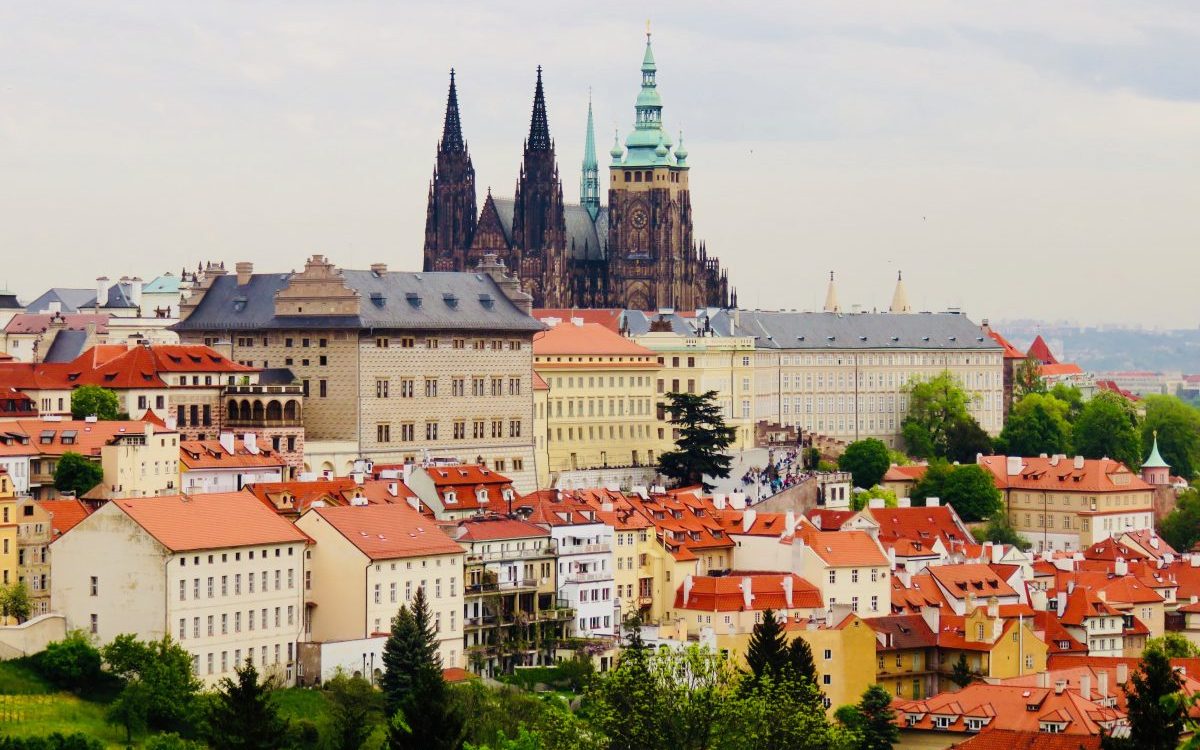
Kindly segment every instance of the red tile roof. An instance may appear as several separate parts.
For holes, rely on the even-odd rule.
[[[891,581],[891,600],[893,613],[899,614],[906,613],[919,614],[922,607],[931,606],[938,607],[944,612],[950,611],[949,603],[931,576],[927,574],[911,576],[909,585],[905,586],[900,576],[892,576]]]
[[[819,590],[809,582],[793,573],[764,573],[754,572],[740,573],[735,571],[726,576],[696,576],[692,578],[692,584],[685,601],[686,582],[677,587],[674,605],[676,609],[684,609],[706,611],[722,611],[804,609],[818,609],[824,606]],[[745,607],[743,584],[746,579],[750,579],[752,599],[750,608]],[[784,580],[792,580],[792,603],[788,605],[784,585]]]
[[[1043,377],[1082,374],[1082,370],[1077,364],[1071,363],[1056,363],[1054,364],[1044,364],[1039,367],[1039,374]]]
[[[809,526],[803,526],[797,529],[796,536],[812,549],[828,566],[837,567],[888,565],[889,560],[877,542],[867,532],[859,530],[821,531]]]
[[[232,454],[228,453],[218,440],[190,441],[180,441],[180,462],[188,470],[246,468],[283,468],[286,464],[282,457],[272,449],[269,440],[257,439],[258,453],[251,453],[246,447],[240,435],[235,442],[235,449]]]
[[[176,552],[307,541],[307,537],[292,524],[273,512],[247,491],[188,495],[176,495],[115,500],[111,502],[169,550]]]
[[[892,482],[917,481],[923,478],[928,469],[928,465],[922,464],[912,464],[910,465],[893,465],[889,467],[883,478],[883,481]]]
[[[5,326],[5,332],[11,334],[45,333],[49,328],[52,319],[56,316],[62,320],[66,330],[84,330],[88,324],[96,325],[96,332],[100,334],[107,333],[109,314],[90,314],[72,313],[68,314],[38,313],[18,313]]]
[[[381,560],[463,553],[463,549],[430,520],[405,504],[316,507],[309,512],[315,513],[339,532],[362,553],[372,560]]]
[[[1017,597],[1018,593],[986,564],[966,564],[930,566],[926,569],[930,575],[941,587],[946,594],[957,599],[966,599],[970,594],[981,603],[989,597]]]
[[[1026,355],[1018,349],[1005,337],[997,331],[989,327],[985,330],[991,338],[1004,348],[1004,359],[1025,359]]]
[[[243,489],[249,491],[273,509],[283,513],[299,514],[320,503],[333,507],[351,504],[353,499],[363,497],[371,504],[408,503],[410,498],[415,498],[416,494],[398,479],[367,480],[360,484],[350,477],[337,478],[323,478],[310,481],[260,482],[247,484]]]
[[[944,693],[918,701],[893,701],[893,709],[897,711],[897,723],[903,727],[955,733],[968,733],[965,717],[991,717],[980,736],[1002,729],[1039,733],[1045,738],[1056,735],[1039,732],[1042,721],[1066,722],[1061,735],[1099,735],[1102,725],[1109,726],[1124,722],[1124,714],[1084,699],[1076,691],[1068,690],[1058,693],[1054,689],[975,683],[953,693]],[[950,727],[935,728],[934,715],[953,716]]]
[[[549,318],[556,318],[562,321],[568,322],[573,318],[580,318],[586,323],[600,325],[616,333],[620,331],[623,309],[589,309],[567,308],[540,308],[533,310],[531,314],[535,319],[544,322]]]
[[[425,472],[430,478],[434,485],[440,489],[452,487],[488,485],[511,486],[511,480],[507,477],[481,465],[472,464],[439,467],[435,466],[418,469]]]
[[[1084,459],[1082,468],[1076,469],[1074,459],[1070,457],[1022,457],[1022,471],[1010,477],[1007,473],[1007,457],[1000,455],[980,457],[978,463],[991,471],[998,487],[1002,489],[1033,489],[1057,492],[1115,492],[1152,491],[1152,487],[1143,481],[1120,462],[1112,459]]]
[[[937,646],[937,638],[923,617],[917,613],[909,615],[894,615],[865,619],[864,622],[883,637],[876,645],[876,651],[895,651],[919,648],[931,648]]]
[[[67,532],[90,514],[90,508],[77,498],[64,498],[66,499],[43,500],[35,501],[39,506],[50,514],[52,521],[52,537],[56,538]]]
[[[0,362],[0,385],[27,390],[70,389],[82,385],[97,385],[112,389],[145,388],[162,388],[168,385],[164,378],[183,373],[222,375],[251,373],[259,370],[235,363],[209,347],[201,345],[135,345],[127,347],[119,345],[97,345],[67,363]]]
[[[948,549],[967,543],[975,543],[973,538],[951,507],[942,505],[933,507],[885,508],[868,508],[863,511],[879,524],[879,538],[883,542],[905,539],[931,544],[940,537]]]
[[[805,517],[821,529],[827,531],[840,529],[845,523],[859,514],[855,511],[847,510],[835,510],[814,508],[805,511]]]
[[[1049,365],[1058,364],[1059,360],[1054,356],[1049,347],[1041,335],[1038,335],[1031,344],[1027,352],[1027,356],[1035,358],[1044,365]]]
[[[655,364],[657,355],[652,351],[635,343],[604,326],[594,323],[585,323],[579,326],[566,321],[550,329],[533,334],[533,352],[536,358],[557,355],[585,355],[635,357],[641,357]],[[535,367],[542,368],[549,364],[545,362],[536,362]]]
[[[10,445],[8,453],[18,455],[42,455],[59,456],[67,452],[75,452],[87,456],[98,457],[102,446],[121,436],[130,435],[143,435],[148,424],[154,434],[174,433],[149,423],[130,420],[99,421],[91,422],[84,420],[61,420],[31,418],[0,420],[0,433],[13,433],[26,436],[29,442],[23,445]]]
[[[497,515],[462,519],[457,524],[457,532],[454,538],[461,542],[487,541],[492,540],[549,537],[549,531],[529,522]]]
[[[951,745],[947,750],[1099,750],[1101,743],[1100,735],[1079,736],[1054,734],[1032,730],[1022,730],[989,729],[962,742]]]

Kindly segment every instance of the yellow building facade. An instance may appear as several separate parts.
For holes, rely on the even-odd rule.
[[[652,466],[667,443],[658,437],[658,422],[654,405],[656,375],[659,369],[655,353],[628,340],[600,324],[567,321],[534,336],[534,369],[548,384],[545,407],[545,432],[549,473],[595,468]]]
[[[827,711],[832,712],[842,705],[857,704],[863,693],[874,681],[875,633],[863,619],[852,613],[830,626],[804,628],[789,632],[789,636],[803,638],[810,647],[818,676],[818,688],[823,692]]]
[[[0,585],[8,585],[18,582],[18,570],[17,533],[18,529],[15,492],[12,478],[5,472],[0,472]]]

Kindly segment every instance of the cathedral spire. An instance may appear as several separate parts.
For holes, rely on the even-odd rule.
[[[540,64],[537,69],[537,77],[529,137],[527,144],[528,149],[532,151],[545,151],[550,150],[551,146],[542,79],[542,69]]]
[[[894,313],[907,313],[911,312],[911,307],[902,278],[902,272],[898,272],[897,281],[889,312]]]
[[[443,135],[438,149],[443,153],[459,153],[465,150],[462,134],[455,79],[455,72],[453,67],[450,71],[450,83],[445,116]]]
[[[839,313],[840,311],[834,277],[834,273],[832,270],[830,274],[828,287],[823,310],[829,313]]]
[[[670,135],[663,129],[661,97],[657,89],[657,67],[651,43],[651,36],[648,29],[646,35],[646,45],[641,66],[641,88],[635,103],[635,127],[626,140],[627,151],[623,164],[634,166],[649,166],[670,164],[671,160],[661,152],[660,145],[669,151],[673,144]]]
[[[593,113],[590,91],[589,98],[585,142],[585,149],[582,167],[581,190],[580,188],[581,203],[588,212],[594,222],[599,212],[600,205],[598,160],[596,156]]]

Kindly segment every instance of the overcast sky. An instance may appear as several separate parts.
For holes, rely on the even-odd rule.
[[[647,12],[651,13],[665,124],[688,142],[696,234],[726,263],[744,307],[817,308],[830,270],[838,272],[841,303],[886,308],[899,269],[918,310],[960,306],[975,318],[1034,318],[1194,327],[1200,315],[1200,2],[1163,2],[884,1],[495,3],[302,2],[0,2],[0,283],[30,298],[51,285],[91,287],[98,274],[154,276],[205,259],[252,260],[258,269],[289,270],[316,251],[349,268],[384,260],[396,269],[419,269],[427,189],[445,101],[448,68],[457,68],[463,121],[481,192],[512,193],[528,123],[536,65],[543,65],[550,118],[567,200],[577,201],[588,88],[592,87],[602,166],[616,127],[624,138],[632,123]]]

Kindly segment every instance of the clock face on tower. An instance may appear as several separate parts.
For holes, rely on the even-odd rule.
[[[647,224],[647,215],[644,209],[638,207],[632,212],[630,220],[633,227],[637,229],[643,229]]]

